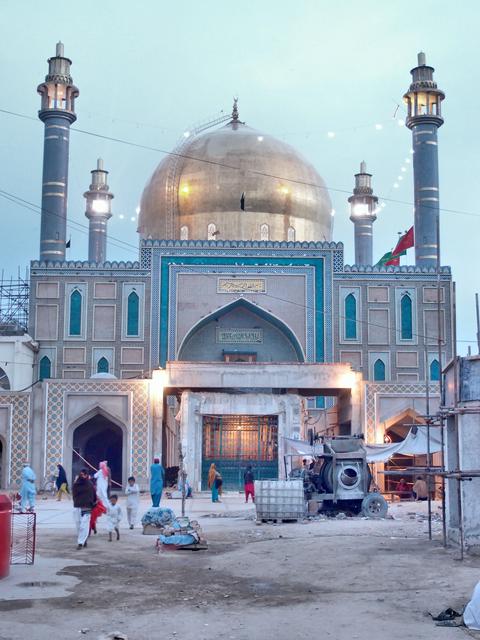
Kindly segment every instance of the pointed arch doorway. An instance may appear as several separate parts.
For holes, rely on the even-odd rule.
[[[85,462],[78,456],[76,451],[93,466],[97,469],[101,460],[107,460],[112,474],[112,480],[122,486],[126,475],[125,464],[126,460],[125,451],[126,444],[124,430],[117,424],[101,413],[97,413],[77,426],[73,432],[72,473],[74,479],[82,467],[86,466]],[[114,489],[120,489],[115,484]]]

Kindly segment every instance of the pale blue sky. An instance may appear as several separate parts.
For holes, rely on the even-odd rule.
[[[458,338],[475,343],[474,291],[479,289],[477,258],[480,233],[480,209],[478,205],[478,97],[477,77],[479,5],[475,0],[406,2],[394,1],[259,0],[229,2],[214,0],[176,2],[111,0],[45,4],[32,0],[0,0],[0,108],[36,116],[40,101],[35,89],[47,72],[46,58],[54,54],[56,40],[65,42],[65,54],[73,59],[72,76],[81,93],[77,103],[77,128],[170,150],[182,132],[194,123],[231,108],[232,96],[238,94],[241,119],[257,129],[273,134],[298,148],[316,167],[331,189],[351,190],[359,162],[364,158],[373,174],[376,194],[406,203],[388,203],[374,226],[374,255],[379,257],[394,245],[397,232],[412,225],[412,170],[404,160],[409,157],[410,133],[392,118],[399,103],[397,118],[404,115],[402,96],[408,86],[418,50],[426,50],[428,62],[436,68],[436,80],[447,95],[443,108],[445,124],[440,131],[441,206],[474,214],[442,212],[442,262],[452,266],[458,294]],[[163,155],[72,132],[70,172],[69,219],[86,225],[83,195],[98,156],[104,157],[115,199],[109,235],[132,244],[131,248],[109,247],[110,259],[135,259],[137,242],[135,212],[144,184]],[[43,124],[0,114],[0,188],[40,205]],[[39,216],[0,198],[2,267],[10,273],[38,256]],[[353,261],[353,231],[344,194],[330,191],[336,212],[334,239],[346,243],[346,262]],[[87,236],[71,228],[72,243],[69,258],[84,259],[87,253]],[[460,351],[465,353],[467,342],[460,342]]]

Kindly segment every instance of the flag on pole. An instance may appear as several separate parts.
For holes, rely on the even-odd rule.
[[[404,233],[399,239],[395,248],[392,253],[393,256],[397,256],[405,254],[406,250],[414,246],[414,227],[412,226],[409,230]]]
[[[378,267],[387,266],[400,266],[400,256],[406,254],[406,251],[404,251],[398,255],[394,256],[392,251],[389,251],[382,256],[378,262],[374,266]]]

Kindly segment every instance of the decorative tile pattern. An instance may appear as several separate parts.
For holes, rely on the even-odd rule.
[[[373,443],[377,442],[377,417],[376,413],[377,407],[377,396],[385,394],[394,394],[408,397],[409,395],[413,394],[417,396],[425,394],[425,383],[400,383],[378,382],[368,382],[365,386],[365,413],[366,443]],[[430,395],[434,396],[439,394],[439,385],[432,382],[429,386]]]
[[[87,393],[108,394],[117,393],[122,395],[129,394],[131,405],[130,424],[126,424],[127,436],[124,446],[129,447],[129,473],[139,477],[148,477],[149,452],[151,424],[150,417],[150,381],[96,381],[92,380],[78,381],[67,381],[55,381],[47,383],[46,441],[45,476],[54,473],[57,462],[63,458],[63,441],[65,434],[64,416],[65,412],[65,398],[67,393]]]
[[[160,341],[162,333],[167,331],[167,320],[161,321],[161,317],[166,314],[169,301],[161,290],[161,273],[162,257],[173,257],[178,264],[180,257],[195,258],[209,257],[216,260],[218,264],[222,257],[255,258],[275,258],[303,260],[308,263],[309,259],[323,261],[324,269],[322,300],[314,299],[309,306],[308,312],[312,314],[314,319],[313,326],[318,325],[316,334],[323,334],[321,353],[318,361],[333,362],[333,324],[332,320],[333,306],[333,260],[336,259],[336,269],[343,265],[343,244],[331,242],[308,243],[267,242],[193,241],[161,241],[149,240],[142,243],[142,255],[145,261],[144,266],[151,265],[152,298],[150,331],[151,339],[151,365],[154,369],[160,361]],[[321,332],[318,327],[322,323]]]
[[[10,467],[8,471],[7,484],[19,485],[23,461],[29,458],[30,453],[29,448],[29,431],[30,409],[30,394],[19,393],[12,392],[0,394],[0,405],[5,406],[10,406],[10,432],[7,444],[10,448]]]

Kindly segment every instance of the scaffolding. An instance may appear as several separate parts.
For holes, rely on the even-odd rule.
[[[16,277],[12,276],[8,277],[5,276],[4,270],[1,271],[0,280],[0,335],[21,335],[28,331],[29,291],[28,270],[25,271],[25,276],[22,278],[19,267]]]

